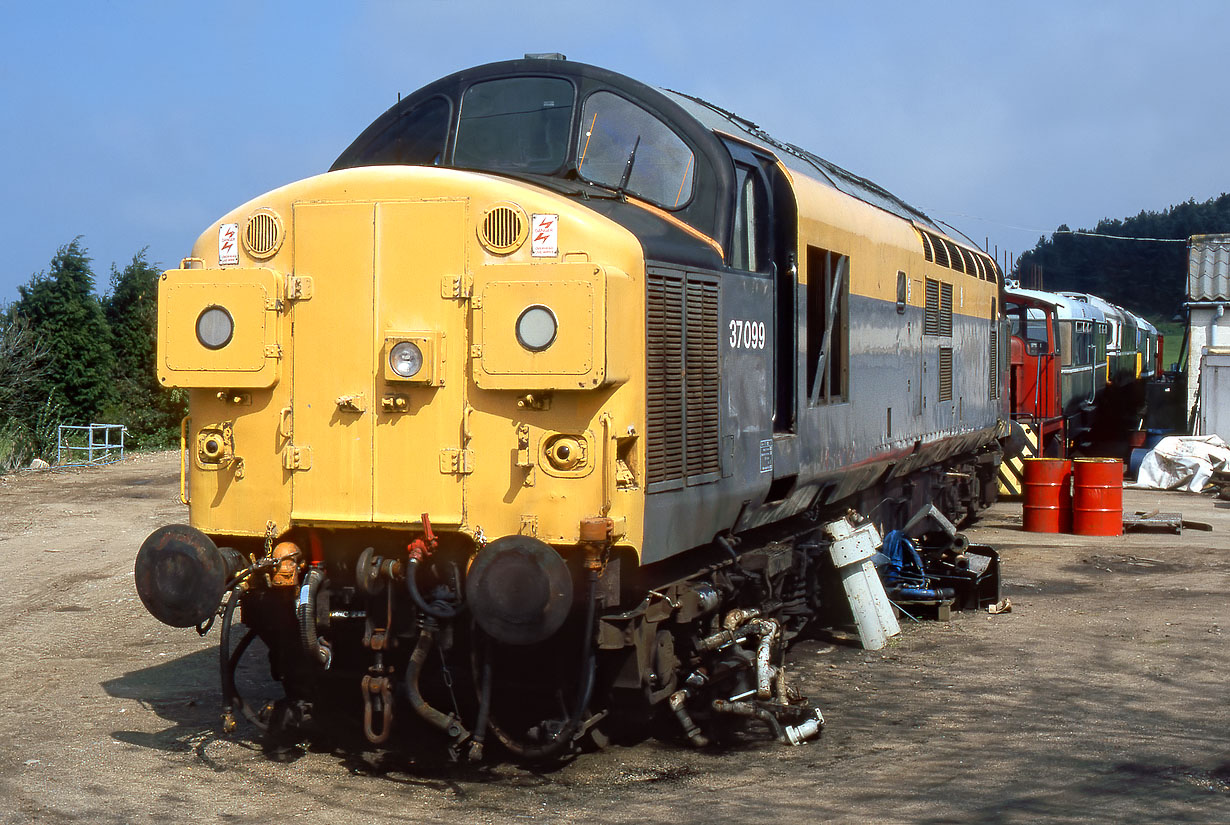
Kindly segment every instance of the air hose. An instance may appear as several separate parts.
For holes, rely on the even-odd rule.
[[[417,571],[419,564],[419,559],[412,557],[408,561],[406,580],[409,594],[420,611],[427,615],[440,620],[450,620],[454,618],[461,612],[462,606],[439,600],[429,604],[422,595],[417,584]]]
[[[332,656],[330,646],[318,636],[316,620],[318,592],[325,578],[319,568],[312,567],[307,573],[301,586],[296,606],[296,615],[300,632],[300,638],[303,649],[313,661],[318,662],[326,670],[330,668]]]
[[[428,655],[434,645],[437,631],[434,623],[423,626],[417,643],[407,666],[404,683],[405,693],[408,701],[417,714],[428,723],[443,731],[457,743],[464,741],[470,735],[456,716],[444,713],[428,704],[420,692],[419,678]]]

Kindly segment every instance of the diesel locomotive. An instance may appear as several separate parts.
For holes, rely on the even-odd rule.
[[[559,57],[530,57],[457,72],[399,100],[346,148],[328,172],[275,189],[222,216],[159,285],[158,370],[162,384],[190,390],[190,415],[183,423],[181,484],[191,523],[157,529],[136,555],[137,591],[153,616],[175,627],[222,625],[221,673],[228,725],[240,714],[278,734],[326,715],[351,718],[377,746],[413,739],[476,758],[493,739],[521,759],[550,758],[661,712],[700,745],[721,718],[759,718],[784,742],[813,737],[823,720],[786,682],[781,650],[808,622],[835,621],[842,601],[824,524],[844,519],[893,530],[924,508],[958,522],[990,502],[1007,429],[1008,328],[1002,318],[1002,276],[993,259],[883,189],[710,103]],[[236,664],[259,637],[286,697],[262,708],[236,688]],[[961,567],[960,548],[937,550],[937,564]]]
[[[1161,353],[1164,340],[1151,322],[1097,296],[1073,291],[1056,293],[1027,289],[1009,283],[1005,290],[1005,313],[1009,320],[1012,339],[1009,397],[1012,418],[1030,429],[1035,454],[1062,458],[1097,443],[1123,441],[1129,431],[1141,429],[1144,417],[1146,384],[1164,372]]]

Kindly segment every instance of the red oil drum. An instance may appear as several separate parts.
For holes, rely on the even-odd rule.
[[[1074,460],[1073,532],[1079,535],[1096,536],[1117,536],[1122,534],[1122,501],[1123,463],[1120,459],[1100,458],[1086,458]]]
[[[1032,458],[1024,460],[1023,530],[1030,532],[1065,533],[1070,531],[1072,514],[1070,485],[1072,473],[1072,462],[1066,459],[1048,458]]]

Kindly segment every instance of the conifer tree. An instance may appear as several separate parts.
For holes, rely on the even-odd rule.
[[[122,271],[112,268],[110,292],[104,301],[104,312],[112,334],[116,366],[115,386],[117,391],[115,399],[105,410],[107,420],[125,424],[138,445],[153,446],[170,444],[178,432],[179,421],[186,413],[186,394],[180,390],[167,390],[158,383],[156,372],[157,290],[160,272],[148,263],[142,249]]]
[[[18,287],[20,299],[9,308],[10,318],[22,319],[47,352],[47,372],[34,392],[42,398],[52,399],[64,405],[66,418],[88,424],[114,396],[115,359],[111,344],[112,337],[100,301],[93,293],[94,277],[88,257],[78,238],[57,250],[48,271],[35,275],[28,284]]]

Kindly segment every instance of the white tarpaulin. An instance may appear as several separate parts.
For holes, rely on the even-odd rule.
[[[1174,489],[1201,492],[1215,470],[1230,469],[1230,446],[1217,435],[1198,436],[1172,436],[1164,438],[1143,458],[1135,486],[1156,489]]]

